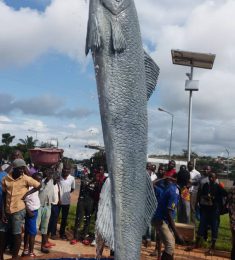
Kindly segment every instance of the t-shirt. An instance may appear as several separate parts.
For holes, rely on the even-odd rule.
[[[192,185],[189,190],[192,193],[196,193],[198,190],[201,177],[200,171],[199,173],[196,169],[193,169],[190,173],[190,181],[193,183],[199,183],[196,185]]]
[[[199,202],[201,207],[211,209],[217,209],[217,208],[221,209],[223,201],[223,198],[227,196],[227,192],[217,183],[208,182],[204,184],[201,190],[200,195]]]
[[[162,220],[168,223],[167,216],[168,209],[172,210],[171,211],[172,217],[175,218],[176,210],[177,204],[178,206],[179,196],[179,190],[176,184],[172,183],[169,183],[164,190],[158,201],[158,205],[156,211],[154,215],[154,219],[157,220]]]
[[[156,180],[157,179],[157,175],[153,172],[152,171],[150,177],[152,182]]]
[[[10,214],[17,212],[21,210],[25,209],[25,204],[23,200],[22,201],[23,196],[27,193],[30,186],[34,186],[32,187],[37,188],[40,186],[40,183],[33,179],[33,178],[23,174],[16,179],[13,178],[11,173],[10,173],[2,179],[2,190],[7,193],[6,194],[6,212]]]
[[[166,189],[166,184],[164,179],[161,179],[163,180],[159,180],[158,183],[157,181],[154,187],[154,190],[157,201],[160,201],[161,198],[163,193],[164,193],[165,187]]]
[[[40,207],[40,205],[39,192],[37,191],[27,196],[25,200],[26,204],[30,211],[31,209],[31,211],[38,210]],[[33,189],[33,187],[30,187],[29,190]]]
[[[0,209],[2,206],[2,181],[3,177],[4,177],[8,174],[4,171],[0,171]]]
[[[47,181],[47,180],[48,179],[44,178],[41,183],[41,185],[42,185],[40,189],[39,194],[40,203],[42,207],[46,206],[51,205],[51,204],[54,200],[54,187],[53,180],[51,179]]]
[[[73,176],[69,175],[65,180],[63,177],[61,177],[59,185],[60,189],[60,193],[61,205],[69,205],[70,203],[70,199],[71,197],[70,192],[71,194],[71,189],[75,189],[75,178]]]
[[[59,201],[59,187],[57,183],[53,185],[54,187],[54,200],[52,202],[53,205],[57,205]]]
[[[174,169],[168,170],[166,171],[164,175],[164,176],[169,177],[174,177],[172,176],[176,175],[176,169],[172,168]]]

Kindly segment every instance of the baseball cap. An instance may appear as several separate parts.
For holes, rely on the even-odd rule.
[[[13,166],[13,168],[17,168],[25,166],[26,168],[26,164],[24,160],[22,159],[15,159],[12,164]]]

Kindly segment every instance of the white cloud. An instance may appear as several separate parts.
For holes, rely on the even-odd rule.
[[[0,57],[1,55],[0,67],[15,65],[21,66],[33,61],[41,55],[49,51],[55,51],[69,55],[70,57],[83,62],[85,57],[84,49],[87,13],[88,9],[85,1],[69,0],[66,1],[54,0],[51,5],[47,7],[44,13],[39,12],[28,8],[22,8],[18,11],[5,5],[4,2],[0,2],[0,21],[1,25],[0,30],[0,34],[5,36],[1,38],[0,45]]]
[[[76,125],[72,123],[68,125],[68,128],[76,129]]]
[[[3,116],[0,116],[0,123],[7,123],[11,122],[11,119],[9,117],[5,116],[1,115]]]

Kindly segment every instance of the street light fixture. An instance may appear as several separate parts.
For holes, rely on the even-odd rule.
[[[171,50],[172,60],[173,64],[192,67],[191,68],[190,73],[186,73],[186,76],[190,79],[185,81],[185,90],[190,92],[189,93],[189,106],[188,127],[188,161],[190,161],[191,151],[191,128],[192,106],[192,95],[193,91],[198,91],[199,81],[197,80],[193,80],[193,69],[194,67],[207,69],[212,69],[216,55],[214,54],[210,54],[193,52],[178,50]]]
[[[171,156],[172,142],[173,127],[174,117],[175,116],[171,113],[161,108],[158,108],[159,111],[164,112],[170,115],[171,117],[171,130],[170,139],[169,154],[169,160],[171,160]]]

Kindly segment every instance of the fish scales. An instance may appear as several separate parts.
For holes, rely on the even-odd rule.
[[[104,29],[106,43],[100,53],[95,56],[95,63],[104,65],[98,67],[103,69],[106,74],[106,79],[104,83],[103,78],[103,73],[98,71],[97,76],[98,82],[102,82],[98,86],[100,109],[102,117],[103,132],[108,166],[111,178],[111,187],[113,187],[113,205],[115,205],[114,214],[115,256],[116,260],[135,260],[139,258],[139,253],[141,242],[143,219],[145,192],[144,188],[146,179],[144,174],[145,170],[147,134],[147,101],[145,85],[145,78],[143,74],[144,69],[143,58],[144,60],[142,45],[136,39],[134,35],[140,35],[138,25],[127,18],[133,16],[133,12],[124,14],[118,19],[122,26],[123,33],[127,42],[127,49],[122,53],[118,54],[114,54],[111,48],[105,49],[105,46],[110,46],[111,33],[108,18],[106,21],[106,25]],[[110,12],[104,8],[105,16],[110,16]],[[133,192],[138,189],[138,193]],[[135,211],[135,216],[132,215]]]
[[[112,14],[106,6],[115,1],[109,0],[93,0],[96,9],[95,16],[96,17],[101,40],[101,46],[93,49],[93,58],[96,75],[96,77],[102,126],[108,169],[110,176],[112,196],[115,250],[115,260],[138,260],[140,257],[140,252],[144,223],[144,216],[146,196],[146,180],[145,169],[147,149],[147,97],[144,61],[144,54],[137,14],[133,0],[122,0],[116,2],[123,2],[126,7],[117,15]],[[116,23],[120,27],[126,42],[126,48],[121,52],[114,52],[112,39],[113,35],[113,29]]]

